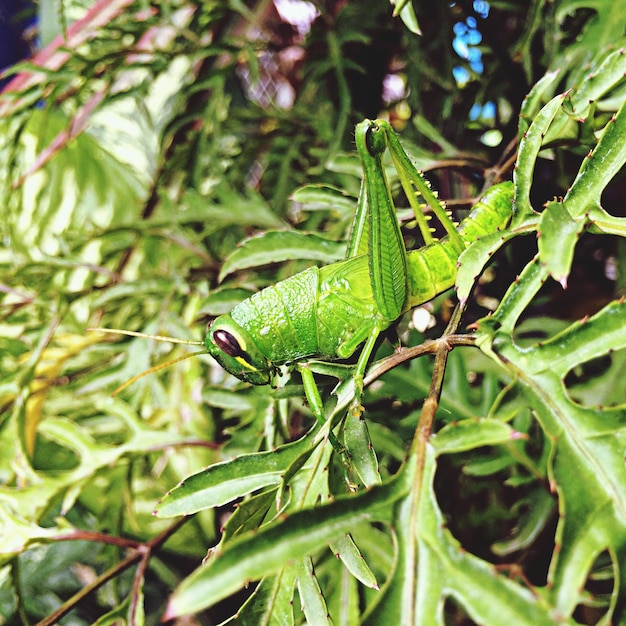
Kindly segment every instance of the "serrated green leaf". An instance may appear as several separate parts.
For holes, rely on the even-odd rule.
[[[592,317],[575,322],[555,336],[532,347],[527,348],[521,353],[520,357],[528,373],[549,372],[561,379],[576,365],[610,352],[626,348],[626,301],[621,300],[611,302]],[[503,355],[509,351],[503,347]]]
[[[515,324],[538,290],[548,277],[547,270],[539,261],[537,256],[527,264],[517,280],[508,289],[497,310],[499,315],[481,319],[477,322],[480,331],[485,331],[477,336],[477,345],[487,352],[486,343],[492,340],[497,330],[504,334],[512,335]]]
[[[583,219],[574,220],[561,202],[555,200],[548,203],[540,218],[538,226],[538,241],[539,257],[552,277],[560,283],[563,288],[567,288],[567,279],[573,259],[575,246],[587,222]]]
[[[280,485],[283,480],[285,472],[293,461],[308,452],[312,452],[314,448],[308,436],[296,442],[282,446],[274,451],[248,454],[226,461],[212,465],[205,470],[191,476],[165,495],[156,507],[155,514],[160,517],[169,517],[189,514],[205,509],[226,504],[237,498],[264,487]]]
[[[587,126],[587,120],[591,115],[596,104],[604,95],[621,82],[626,71],[626,56],[622,50],[616,49],[596,68],[590,72],[585,73],[582,81],[573,92],[569,94],[564,106],[546,133],[544,143],[549,144],[559,139],[578,138]]]
[[[337,539],[360,523],[388,519],[391,505],[410,489],[406,476],[412,475],[412,470],[406,469],[388,483],[373,488],[355,495],[338,498],[332,503],[309,510],[299,511],[253,535],[244,535],[231,542],[218,554],[213,555],[209,563],[198,569],[179,586],[170,600],[166,614],[168,618],[195,612],[212,605],[236,591],[248,581],[271,575],[287,563],[315,552],[329,542]],[[215,590],[209,597],[206,593],[207,587]]]
[[[239,504],[224,526],[221,543],[226,543],[236,536],[248,531],[253,531],[259,527],[277,498],[278,488],[267,490],[249,497]]]
[[[591,406],[595,405],[602,406],[615,406],[625,401],[625,391],[622,383],[626,369],[626,350],[611,352],[608,359],[604,359],[607,363],[606,368],[603,368],[600,375],[592,377],[587,374],[586,363],[573,367],[567,375],[571,375],[572,380],[568,382],[568,393],[576,403]],[[582,371],[582,379],[578,379],[578,371]]]
[[[518,227],[533,211],[530,201],[530,194],[537,157],[541,148],[547,130],[562,106],[566,94],[559,94],[543,107],[530,126],[523,134],[520,140],[517,163],[514,172],[515,198],[517,208],[512,220],[511,227]]]
[[[297,565],[293,564],[284,568],[275,575],[263,579],[254,591],[237,612],[236,621],[242,624],[272,624],[290,626],[294,624],[293,600],[297,575]]]
[[[491,565],[465,551],[447,529],[443,515],[439,509],[432,486],[436,467],[434,450],[429,447],[424,469],[423,490],[418,506],[415,502],[416,489],[396,506],[394,521],[398,541],[396,566],[377,599],[365,615],[362,623],[366,626],[377,626],[381,624],[440,624],[441,605],[445,598],[451,595],[459,602],[473,622],[483,624],[513,623],[528,626],[541,624],[547,626],[554,625],[554,618],[548,605],[524,586],[516,584],[506,576],[499,575]]]
[[[518,141],[522,140],[526,131],[541,108],[541,103],[546,100],[548,95],[553,93],[553,90],[562,71],[558,70],[548,72],[537,82],[533,86],[531,90],[526,96],[522,104],[519,116],[520,119],[518,127]]]
[[[307,557],[301,561],[297,584],[299,594],[304,615],[308,624],[315,624],[332,626],[325,600],[318,581],[315,575],[311,558]]]
[[[548,437],[554,438],[550,478],[557,486],[559,497],[559,521],[556,538],[560,548],[553,560],[548,583],[553,585],[552,600],[559,611],[570,615],[579,600],[578,592],[588,575],[591,566],[601,551],[608,549],[617,557],[616,567],[626,553],[626,473],[623,461],[623,446],[616,435],[623,429],[626,411],[622,410],[602,412],[573,405],[564,395],[562,385],[548,374],[532,377],[524,387],[527,397]],[[617,600],[616,611],[623,615],[626,584],[617,578],[612,593]]]
[[[351,534],[371,569],[378,572],[388,572],[392,570],[395,557],[393,537],[389,533],[387,528],[383,528],[368,524],[364,524],[352,530]]]
[[[524,397],[539,421],[551,446],[548,470],[549,478],[559,497],[559,520],[556,539],[559,549],[554,555],[549,576],[550,601],[561,614],[570,615],[579,601],[578,589],[582,588],[591,566],[602,551],[607,550],[620,562],[626,552],[626,468],[623,461],[623,440],[626,429],[626,410],[624,406],[601,410],[576,404],[568,396],[562,379],[574,365],[626,347],[626,302],[620,301],[612,302],[588,320],[576,322],[550,339],[521,348],[512,341],[512,319],[516,319],[521,303],[528,304],[539,289],[546,272],[533,261],[505,296],[499,308],[481,330],[487,339],[478,341],[519,383]],[[616,616],[624,615],[626,583],[617,578],[612,594]]]
[[[621,26],[626,19],[625,6],[621,3],[615,4],[601,0],[564,0],[555,7],[557,20],[562,24],[568,15],[572,15],[579,10],[591,10],[594,14],[588,21],[576,41],[564,47],[553,60],[554,67],[568,68],[570,72],[570,85],[580,84],[589,73],[591,69],[596,69],[599,62],[614,49],[620,49],[624,44],[624,32]],[[595,61],[590,69],[589,64],[590,58]]]
[[[348,415],[344,427],[344,442],[349,452],[351,462],[355,470],[366,487],[370,487],[381,482],[381,477],[379,471],[377,458],[369,436],[367,424],[365,420],[359,417]]]
[[[504,232],[495,232],[484,236],[467,247],[461,254],[458,261],[458,270],[455,282],[459,302],[464,303],[467,299],[475,283],[483,269],[493,255],[508,241],[518,234],[513,231],[506,231]]]
[[[591,154],[585,158],[575,180],[569,189],[564,199],[565,206],[572,217],[580,217],[593,207],[600,207],[602,193],[606,186],[626,163],[626,101],[617,113],[606,126],[598,143]]]
[[[378,584],[374,575],[361,554],[350,534],[345,535],[329,543],[330,547],[333,552],[343,563],[348,569],[354,577],[367,587],[378,589]]]
[[[288,260],[311,260],[329,264],[342,259],[345,253],[345,244],[331,241],[310,233],[304,233],[296,231],[270,231],[244,241],[224,262],[219,277],[220,282],[226,276],[236,271]]]

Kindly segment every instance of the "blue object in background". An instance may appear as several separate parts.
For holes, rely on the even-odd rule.
[[[32,51],[25,34],[27,30],[36,24],[36,9],[30,0],[0,0],[0,72],[17,62],[30,56]],[[11,77],[0,80],[0,89],[9,81]]]
[[[452,44],[454,49],[461,58],[467,61],[470,69],[477,74],[482,74],[483,70],[482,53],[479,47],[478,47],[482,40],[482,36],[479,30],[479,24],[475,16],[468,16],[464,22],[458,22],[453,26],[454,38]],[[457,66],[453,68],[453,75],[458,85],[462,87],[466,85],[471,79],[471,74],[467,67],[461,66]],[[477,16],[482,19],[486,19],[489,14],[489,3],[485,0],[474,0],[473,4],[473,8]]]

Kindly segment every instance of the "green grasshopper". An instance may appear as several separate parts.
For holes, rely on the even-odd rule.
[[[300,369],[307,399],[319,422],[324,423],[323,407],[311,370],[302,364],[307,359],[333,360],[350,358],[363,345],[354,370],[355,391],[352,412],[360,413],[364,374],[379,335],[408,310],[433,298],[454,284],[459,256],[468,245],[483,235],[506,227],[511,216],[512,184],[506,183],[493,187],[457,228],[427,182],[415,168],[388,122],[366,120],[356,126],[356,145],[363,168],[363,179],[345,260],[321,268],[313,267],[264,289],[235,306],[230,313],[217,317],[208,330],[203,346],[225,370],[242,380],[257,385],[271,384],[281,365],[292,364]],[[425,246],[409,252],[405,248],[382,158],[388,148],[402,187],[413,209]],[[435,241],[418,199],[419,193],[448,233],[441,241]],[[331,442],[337,447],[336,440],[331,432]]]
[[[278,366],[313,357],[324,360],[347,359],[364,343],[354,371],[356,393],[353,406],[359,406],[365,370],[378,336],[408,310],[433,298],[453,285],[456,275],[458,258],[468,244],[483,235],[506,226],[511,216],[512,188],[509,183],[494,187],[457,229],[425,180],[415,168],[388,122],[366,120],[356,126],[356,143],[364,174],[356,215],[348,245],[346,260],[320,268],[312,267],[296,275],[264,289],[234,307],[231,313],[218,317],[209,328],[205,341],[206,350],[229,372],[242,380],[258,385],[271,383]],[[412,206],[426,246],[407,253],[403,240],[382,161],[386,148],[390,152],[402,186]],[[448,234],[441,242],[435,241],[417,199],[416,191],[426,200]],[[303,375],[310,370],[301,368]]]

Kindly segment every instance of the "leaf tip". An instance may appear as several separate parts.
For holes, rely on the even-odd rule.
[[[178,617],[178,614],[175,608],[171,599],[170,598],[167,605],[164,613],[161,619],[161,623],[165,623]]]

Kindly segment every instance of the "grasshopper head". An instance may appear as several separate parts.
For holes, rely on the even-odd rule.
[[[274,367],[258,349],[247,331],[234,321],[228,313],[219,317],[211,324],[205,339],[205,345],[208,351],[224,369],[241,380],[257,385],[269,384]]]

